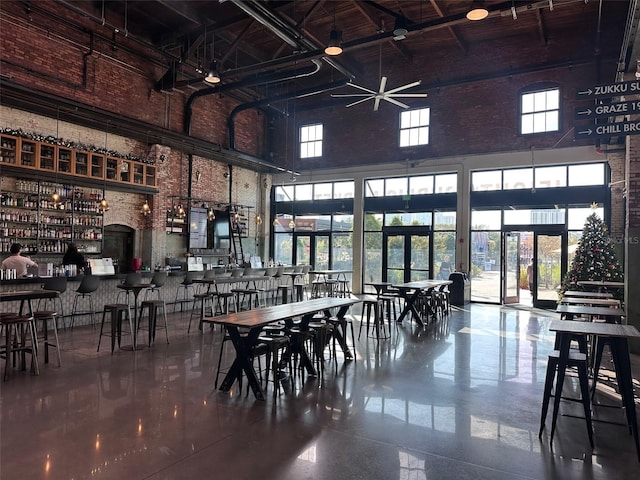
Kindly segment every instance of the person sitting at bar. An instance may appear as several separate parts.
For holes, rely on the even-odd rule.
[[[22,277],[27,275],[27,267],[38,267],[37,263],[33,261],[27,256],[22,256],[20,253],[22,246],[18,243],[13,243],[10,248],[11,255],[2,261],[1,267],[4,269],[16,269],[16,277]]]
[[[86,265],[86,260],[83,254],[79,252],[77,247],[74,243],[70,243],[64,256],[63,255],[62,265],[76,265],[79,273]]]

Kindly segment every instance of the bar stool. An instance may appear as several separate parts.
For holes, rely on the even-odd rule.
[[[155,271],[150,283],[149,287],[145,289],[145,300],[147,300],[149,294],[157,293],[157,299],[162,299],[161,287],[166,283],[168,277],[167,272],[161,271]]]
[[[244,303],[248,296],[247,310],[251,310],[254,299],[255,299],[256,305],[260,308],[260,290],[253,288],[235,288],[230,291],[235,294],[235,299],[236,311],[240,311],[242,303]]]
[[[194,314],[199,317],[199,322],[198,329],[202,332],[202,323],[205,316],[207,304],[208,302],[211,316],[214,316],[215,312],[213,301],[214,294],[211,292],[195,293],[193,297],[194,299],[192,309],[189,320],[188,329],[189,334],[192,321]],[[199,303],[200,308],[196,309]],[[212,328],[215,325],[211,324]]]
[[[44,362],[49,364],[49,348],[55,348],[57,352],[58,362],[58,366],[61,367],[61,357],[57,325],[57,320],[58,314],[54,311],[37,311],[32,314],[37,325],[38,320],[42,322],[42,337],[44,348]],[[48,335],[48,323],[50,319],[53,324],[53,331],[55,343],[50,343]]]
[[[5,358],[4,382],[8,379],[12,363],[18,353],[21,357],[21,369],[26,370],[26,355],[28,352],[31,356],[31,372],[35,375],[39,375],[39,370],[37,356],[37,339],[34,319],[31,317],[23,316],[13,313],[0,313],[0,323],[5,329],[5,342],[0,349],[0,355]],[[29,333],[28,338],[25,329],[28,329]]]
[[[90,275],[84,275],[74,297],[70,326],[71,330],[74,325],[75,315],[90,314],[92,325],[95,325],[94,311],[91,294],[99,288],[100,283],[100,279],[98,276]],[[79,299],[89,299],[89,310],[78,312],[77,307]]]
[[[281,301],[282,304],[286,304],[289,303],[290,295],[290,285],[282,284],[283,285],[278,285],[277,290],[278,294],[280,295]],[[277,295],[276,298],[277,300]]]
[[[280,389],[280,383],[278,380],[278,372],[280,371],[285,352],[290,348],[290,338],[280,332],[276,333],[262,334],[258,337],[258,341],[265,346],[266,364],[266,384],[268,384],[271,374],[274,387],[274,397]],[[289,376],[293,386],[292,363],[291,356],[284,362],[288,365],[289,371]]]
[[[181,312],[183,309],[183,303],[190,301],[189,292],[193,292],[195,288],[193,281],[196,275],[192,272],[187,272],[182,282],[178,286],[176,290],[176,294],[173,306],[175,312],[176,305],[182,291],[182,296],[180,300]]]
[[[380,339],[389,337],[385,331],[384,324],[380,317],[380,305],[377,298],[369,297],[365,297],[362,304],[361,323],[360,323],[358,339],[359,340],[361,335],[362,329],[365,322],[365,313],[366,315],[366,337]],[[369,333],[371,326],[371,316],[373,312],[373,317],[375,337],[371,337]],[[380,332],[380,327],[382,327],[382,335]]]
[[[165,333],[167,344],[169,344],[168,331],[168,325],[166,311],[166,305],[164,300],[146,300],[141,303],[139,319],[141,320],[145,309],[148,309],[148,334],[149,347],[154,343],[157,324],[157,318],[160,310],[163,316]],[[138,322],[138,330],[140,329],[141,321]]]
[[[119,303],[120,295],[124,294],[126,298],[126,303],[131,306],[130,296],[134,294],[131,289],[127,288],[128,285],[136,285],[142,283],[142,275],[138,272],[133,272],[127,274],[124,281],[123,280],[121,288],[118,292],[116,299],[116,303]]]
[[[113,354],[115,347],[115,342],[117,338],[119,348],[121,347],[122,327],[123,316],[126,314],[127,319],[129,323],[129,331],[123,333],[131,335],[133,345],[134,330],[129,305],[127,304],[119,304],[106,304],[104,305],[97,349],[99,351],[102,336],[111,336],[111,353]],[[109,314],[111,327],[110,329],[110,333],[104,333],[104,325],[107,314]]]
[[[560,365],[559,358],[559,351],[555,350],[549,355],[545,381],[539,435],[540,438],[545,427],[546,418],[550,399],[553,396],[561,396],[566,368],[576,368],[578,373],[581,395],[580,401],[583,405],[590,445],[593,449],[593,432],[591,416],[591,410],[589,390],[587,370],[587,358],[586,354],[579,352],[571,351],[566,365]],[[552,443],[555,430],[558,412],[554,407],[552,418],[552,426],[550,436],[550,443]],[[556,388],[553,395],[551,393],[557,372]],[[577,399],[569,399],[575,401]]]
[[[60,292],[57,298],[59,303],[59,310],[55,310],[59,312],[59,316],[63,321],[63,328],[67,328],[64,324],[64,312],[62,299],[61,295],[66,291],[67,287],[67,277],[63,276],[57,277],[45,278],[41,288],[47,290],[52,290]],[[43,300],[47,303],[51,301],[55,303],[55,298],[46,298],[48,299],[39,299],[37,305],[37,310],[40,310],[40,305]]]

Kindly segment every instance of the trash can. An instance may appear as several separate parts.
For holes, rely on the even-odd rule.
[[[449,279],[453,282],[450,286],[449,284],[450,300],[451,304],[457,306],[463,306],[470,302],[471,292],[471,285],[468,276],[462,272],[453,272],[449,275]]]

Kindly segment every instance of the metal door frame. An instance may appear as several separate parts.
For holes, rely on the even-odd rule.
[[[411,236],[423,236],[429,238],[429,272],[433,273],[433,257],[434,253],[433,238],[433,230],[431,226],[427,225],[422,225],[418,226],[387,226],[382,229],[383,236],[382,247],[382,281],[387,281],[388,258],[387,258],[388,236],[404,236],[405,241],[404,260],[404,282],[410,282],[411,262]],[[407,248],[407,240],[408,238],[409,248]]]

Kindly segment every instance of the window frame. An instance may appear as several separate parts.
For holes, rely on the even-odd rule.
[[[323,122],[311,122],[300,125],[298,129],[298,158],[302,160],[322,158],[324,153],[324,126]],[[303,129],[313,129],[315,134],[316,127],[320,127],[321,135],[319,139],[315,138],[312,140],[303,140]],[[303,156],[303,150],[308,152],[309,145],[313,145],[314,155],[307,155]],[[318,143],[319,145],[320,153],[319,155],[315,155]]]
[[[518,109],[519,135],[525,136],[562,132],[563,106],[563,94],[561,86],[556,83],[543,83],[539,84],[531,85],[520,90],[518,97]],[[523,100],[525,95],[530,95],[538,93],[547,92],[553,90],[557,90],[558,94],[558,105],[557,109],[547,110],[534,110],[525,114],[523,111]],[[523,128],[524,123],[523,120],[525,115],[531,115],[537,113],[545,113],[552,112],[557,111],[557,128],[553,130],[535,131],[524,133]]]
[[[404,110],[399,113],[398,120],[398,144],[399,148],[411,148],[430,145],[431,135],[431,108],[427,106],[426,106]],[[402,127],[403,121],[403,115],[410,115],[414,112],[419,112],[423,110],[427,111],[427,125],[420,124],[417,126],[411,126],[404,128]],[[427,136],[426,143],[412,143],[405,145],[402,144],[402,136],[403,132],[408,132],[409,137],[411,131],[415,130],[417,131],[422,128],[426,128],[426,134]]]

